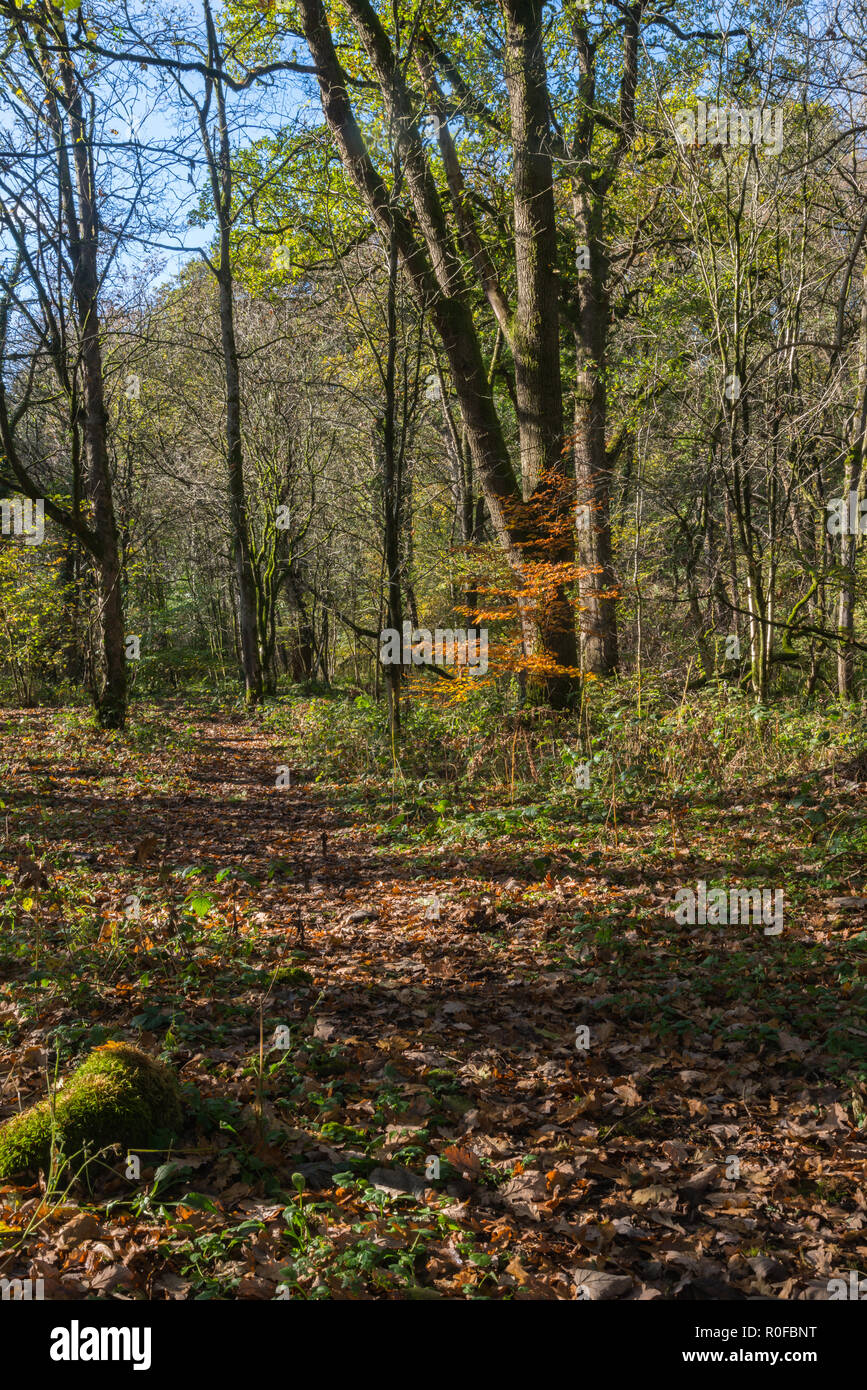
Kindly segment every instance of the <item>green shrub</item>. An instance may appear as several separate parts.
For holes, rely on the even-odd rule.
[[[52,1129],[56,1145],[69,1160],[87,1145],[92,1152],[116,1143],[126,1147],[150,1147],[159,1135],[178,1132],[182,1119],[179,1086],[170,1069],[129,1044],[113,1042],[97,1047],[55,1094],[53,1105],[49,1097],[0,1126],[0,1179],[42,1167],[47,1171],[50,1161]]]

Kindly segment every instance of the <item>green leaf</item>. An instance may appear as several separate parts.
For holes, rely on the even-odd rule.
[[[207,916],[214,906],[214,901],[207,893],[195,893],[189,895],[185,901],[186,907],[200,920]]]
[[[158,1167],[154,1175],[154,1185],[151,1193],[152,1197],[160,1187],[168,1185],[182,1173],[187,1173],[191,1171],[188,1164],[177,1161],[168,1161]]]
[[[179,1205],[199,1210],[218,1213],[219,1209],[215,1202],[209,1197],[203,1194],[192,1192],[188,1192],[179,1200]]]

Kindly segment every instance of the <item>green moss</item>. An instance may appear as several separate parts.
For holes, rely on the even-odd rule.
[[[0,1126],[0,1179],[49,1166],[52,1128],[55,1132],[55,1143],[70,1160],[87,1145],[92,1153],[116,1142],[125,1147],[151,1147],[161,1133],[175,1133],[180,1129],[182,1118],[178,1084],[171,1070],[131,1045],[114,1042],[96,1048],[56,1093],[53,1118],[50,1098],[44,1100]]]
[[[310,988],[313,984],[313,976],[308,972],[298,967],[282,966],[275,971],[273,978],[276,984],[285,985],[293,985],[299,987]]]

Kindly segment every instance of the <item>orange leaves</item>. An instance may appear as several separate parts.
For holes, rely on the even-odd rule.
[[[153,835],[148,835],[141,840],[136,847],[134,853],[137,864],[142,865],[146,864],[149,858],[153,857],[157,853],[159,842],[157,836]]]
[[[482,1165],[479,1159],[468,1146],[456,1144],[448,1146],[442,1150],[442,1156],[456,1168],[469,1175],[478,1176],[482,1171]]]

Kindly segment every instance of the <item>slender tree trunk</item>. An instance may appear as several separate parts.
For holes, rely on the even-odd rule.
[[[64,49],[59,56],[59,69],[72,146],[72,167],[70,172],[61,121],[57,122],[59,169],[73,268],[73,291],[79,327],[82,392],[82,420],[86,488],[93,514],[93,529],[100,543],[95,559],[97,618],[100,645],[96,695],[97,718],[103,728],[123,728],[127,714],[127,678],[119,543],[113,504],[108,443],[98,294],[99,288],[98,250],[100,229],[94,174],[92,134],[85,119],[79,81],[68,52]],[[44,68],[49,92],[53,82],[50,66]],[[75,198],[70,184],[70,173],[74,173]],[[43,64],[51,62],[43,53]]]
[[[387,305],[387,335],[384,413],[382,424],[382,478],[383,534],[387,592],[387,626],[402,635],[401,557],[400,552],[401,480],[396,439],[397,292],[399,268],[397,240],[393,230],[389,242]],[[384,671],[388,689],[388,712],[392,737],[398,736],[400,729],[400,691],[403,665],[392,661]],[[395,183],[399,179],[395,159]]]
[[[850,700],[854,694],[854,649],[852,645],[856,584],[856,563],[858,535],[851,533],[851,527],[845,526],[840,538],[841,583],[838,599],[837,626],[840,642],[837,660],[837,685],[839,697]],[[854,418],[852,444],[847,456],[843,485],[843,516],[849,516],[851,494],[860,495],[867,424],[867,264],[866,262],[862,284],[862,302],[859,338],[858,388]]]
[[[590,264],[578,276],[578,308],[575,333],[576,375],[573,429],[576,488],[578,560],[582,570],[580,581],[583,665],[586,672],[606,676],[617,670],[619,657],[614,573],[610,518],[611,472],[606,450],[607,398],[605,379],[607,337],[610,325],[610,312],[606,288],[608,268],[601,237],[601,208],[585,195],[576,201],[577,223]]]
[[[583,5],[568,10],[577,61],[580,93],[568,152],[575,170],[573,202],[578,260],[569,309],[576,351],[576,381],[573,422],[573,445],[576,485],[578,560],[584,572],[580,580],[582,648],[582,669],[599,676],[615,673],[619,662],[616,596],[610,516],[612,468],[606,447],[607,406],[606,357],[611,324],[610,285],[611,268],[606,248],[605,210],[619,165],[633,143],[636,132],[636,98],[643,6],[623,6],[623,45],[617,93],[618,102],[616,134],[603,133],[607,152],[601,157],[597,115],[597,45],[590,40]]]
[[[234,326],[233,298],[231,276],[221,274],[219,284],[220,318],[226,397],[226,455],[231,527],[237,591],[237,611],[246,699],[249,704],[262,700],[263,681],[258,642],[256,614],[256,593],[250,544],[244,476],[241,419],[240,377]]]
[[[219,262],[216,275],[219,293],[219,308],[226,402],[226,456],[232,545],[236,579],[238,631],[246,700],[250,704],[259,703],[263,696],[263,674],[258,642],[256,591],[245,489],[242,431],[240,374],[236,339],[231,247],[231,232],[233,209],[232,156],[222,79],[208,78],[205,107],[198,109],[199,127],[210,176],[212,198],[219,230]],[[221,71],[222,59],[209,2],[204,2],[211,65]],[[215,96],[218,116],[217,147],[215,152],[208,124],[208,107]]]

